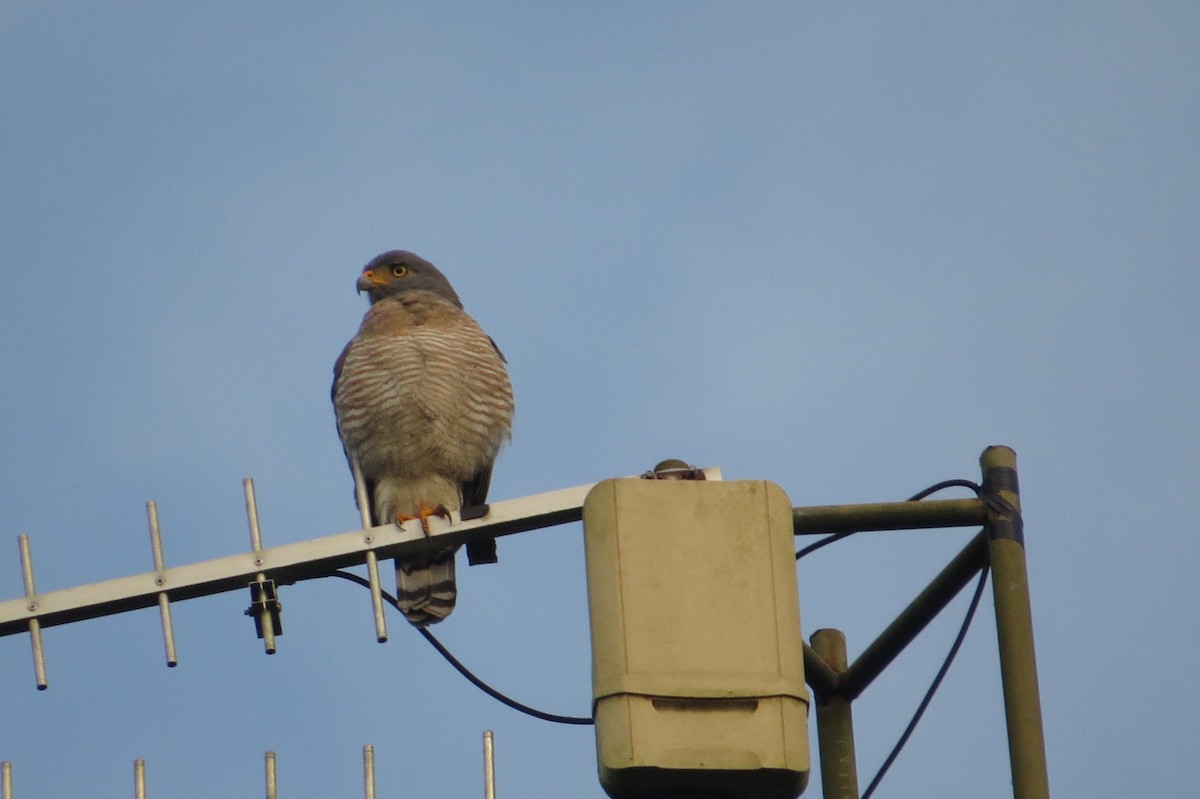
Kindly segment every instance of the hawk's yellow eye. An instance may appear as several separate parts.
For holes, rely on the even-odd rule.
[[[391,271],[393,276],[397,278],[404,277],[409,271],[408,267],[402,265],[398,265],[392,267]]]

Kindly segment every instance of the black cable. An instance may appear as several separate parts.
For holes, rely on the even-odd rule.
[[[980,485],[965,479],[950,479],[935,484],[910,497],[905,501],[918,501],[923,499],[932,494],[950,487],[963,487],[968,488],[974,492],[977,497],[981,495],[982,489]]]
[[[942,665],[906,728],[860,799],[869,799],[911,736],[948,671],[962,644],[971,624],[981,598],[989,570],[986,564],[981,571],[975,591],[960,629]],[[919,501],[939,491],[952,487],[970,488],[977,496],[983,495],[981,486],[971,481],[963,479],[952,479],[937,483],[909,497],[906,501]],[[814,543],[799,550],[794,557],[798,560],[822,547],[843,539],[859,531],[851,530],[828,535]]]
[[[971,489],[977,496],[981,495],[982,489],[979,485],[971,481],[963,479],[952,479],[937,483],[909,497],[906,501],[919,501],[936,492],[952,487],[963,487]],[[859,531],[852,530],[831,534],[797,551],[794,557],[797,561],[809,554],[827,545],[843,539]]]
[[[577,725],[590,725],[595,722],[592,718],[565,716],[547,713],[523,704],[506,696],[487,684],[475,675],[456,658],[427,629],[418,627],[417,630],[454,668],[474,685],[495,699],[516,710],[542,720],[558,723]],[[369,588],[370,584],[368,580],[354,573],[343,571],[334,571],[325,576],[339,577]],[[382,589],[381,596],[392,606],[399,610],[398,600]]]
[[[797,551],[795,558],[797,561],[814,551],[843,539],[859,531],[850,530],[828,535],[827,536]]]
[[[963,622],[948,654],[931,685],[903,733],[862,795],[861,799],[869,799],[876,788],[911,736],[949,669],[965,638],[979,604],[990,569],[986,566],[980,571],[980,577]]]

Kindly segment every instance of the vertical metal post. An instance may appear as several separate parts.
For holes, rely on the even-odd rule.
[[[363,746],[364,774],[364,791],[365,799],[376,799],[374,748],[373,745],[368,744]]]
[[[1014,797],[1018,799],[1049,799],[1049,787],[1034,645],[1033,630],[1015,452],[1007,447],[992,446],[981,455],[983,478],[983,497],[987,512],[988,551],[992,573],[996,621]]]
[[[159,520],[156,503],[151,500],[146,503],[154,566],[156,574],[156,584],[162,587],[166,584],[164,559]],[[168,595],[164,590],[158,594],[158,604],[160,611],[167,666],[174,667],[178,664]]]
[[[134,763],[134,781],[135,779],[134,793],[135,799],[145,799],[146,791],[145,762],[141,759],[136,759]]]
[[[851,705],[851,701],[836,691],[816,691],[816,714],[820,764],[824,799],[858,799],[859,795]],[[848,662],[845,636],[840,630],[832,629],[816,630],[811,639],[813,649],[830,668],[839,676],[846,670]]]
[[[366,561],[377,641],[383,644],[388,638],[379,573],[377,556],[373,550],[367,550]],[[357,460],[352,460],[351,467],[354,483],[356,500],[363,529],[372,527],[369,505],[364,482]]]
[[[0,799],[13,799],[12,766],[12,762],[7,760],[0,763]]]
[[[267,751],[265,755],[266,781],[266,799],[277,799],[276,753],[273,751]]]
[[[492,730],[485,730],[483,734],[484,774],[484,783],[485,799],[495,799],[495,773],[494,750],[494,735]]]
[[[262,559],[260,554],[263,548],[253,479],[247,476],[243,481],[246,509],[249,526],[252,549],[256,554],[256,565],[262,565]],[[259,610],[259,622],[266,653],[273,654],[277,651],[276,642],[276,632],[271,612],[268,608],[264,607]],[[256,579],[260,584],[266,581],[265,572],[256,574]]]
[[[27,534],[19,534],[18,539],[24,588],[26,596],[29,600],[27,607],[29,611],[34,612],[38,607],[29,539]],[[43,642],[41,632],[40,621],[36,618],[31,618],[28,623],[31,640],[37,689],[44,690],[48,687]]]

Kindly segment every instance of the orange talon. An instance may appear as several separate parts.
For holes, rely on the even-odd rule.
[[[402,526],[406,522],[410,520],[417,519],[420,521],[422,530],[426,538],[431,537],[428,520],[430,516],[438,516],[450,522],[451,516],[450,511],[443,505],[432,507],[421,501],[418,511],[416,516],[401,514],[396,515],[396,523]]]

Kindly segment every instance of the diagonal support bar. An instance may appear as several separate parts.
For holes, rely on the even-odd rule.
[[[984,533],[980,531],[928,585],[860,655],[841,676],[839,693],[848,699],[856,699],[882,672],[954,598],[987,563],[987,539]]]
[[[832,668],[826,661],[822,655],[806,642],[802,642],[805,677],[807,684],[817,692],[827,694],[835,694],[839,689],[840,682],[843,671]]]

